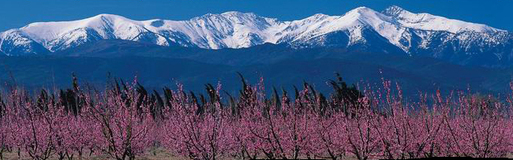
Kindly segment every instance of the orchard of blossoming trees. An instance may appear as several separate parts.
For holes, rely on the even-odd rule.
[[[339,159],[350,157],[358,159],[375,159],[380,158],[401,159],[435,157],[504,157],[513,152],[513,121],[510,117],[513,102],[509,97],[502,101],[495,97],[458,93],[443,97],[440,93],[421,96],[419,101],[410,102],[402,98],[401,88],[384,79],[382,89],[363,87],[360,92],[353,86],[348,86],[340,79],[330,82],[335,91],[328,95],[324,95],[315,91],[313,87],[305,83],[302,89],[297,89],[294,97],[283,91],[279,92],[273,89],[270,95],[264,95],[263,81],[256,85],[250,85],[244,81],[239,95],[231,95],[222,91],[221,85],[206,85],[206,96],[185,92],[179,84],[176,90],[165,88],[161,91],[149,92],[135,82],[129,83],[114,83],[102,92],[80,88],[75,78],[72,89],[58,91],[54,93],[44,90],[35,95],[16,89],[4,91],[0,99],[0,157],[7,153],[15,154],[33,159],[79,159],[92,155],[106,155],[113,159],[133,159],[153,148],[161,148],[174,155],[195,159],[253,159],[257,158],[278,159],[312,158]]]

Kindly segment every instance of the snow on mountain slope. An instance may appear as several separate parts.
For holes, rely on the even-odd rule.
[[[149,43],[165,46],[173,46],[196,47],[208,49],[237,48],[244,48],[267,43],[284,43],[297,48],[332,46],[352,48],[350,47],[355,46],[371,48],[384,47],[378,51],[391,52],[402,52],[413,55],[433,52],[433,57],[447,54],[451,52],[461,54],[477,54],[481,53],[475,46],[479,46],[484,53],[500,46],[507,50],[513,37],[509,32],[484,25],[465,22],[432,15],[425,13],[415,14],[393,5],[382,12],[377,12],[369,8],[361,7],[352,10],[341,16],[332,16],[317,14],[301,20],[289,21],[280,21],[276,19],[263,17],[251,13],[229,12],[218,14],[208,14],[185,21],[177,21],[156,19],[143,21],[136,21],[121,16],[106,14],[101,14],[87,19],[63,22],[43,22],[33,23],[19,29],[14,29],[1,33],[0,42],[0,51],[13,55],[24,52],[31,53],[57,52],[78,46],[85,43],[101,40],[117,39]],[[499,59],[510,52],[501,53],[493,52]]]
[[[373,10],[365,7],[360,7],[348,12],[342,16],[330,16],[318,14],[303,20],[289,22],[287,27],[281,34],[286,36],[280,41],[283,42],[292,41],[290,42],[301,41],[306,42],[313,38],[340,31],[346,32],[349,39],[348,44],[342,44],[348,46],[360,42],[365,42],[365,38],[362,33],[364,29],[370,28],[378,33],[392,44],[399,46],[398,39],[405,28],[398,25],[391,18]]]
[[[35,41],[41,44],[51,51],[57,51],[77,46],[84,43],[100,39],[117,39],[137,41],[141,41],[148,36],[155,38],[153,42],[159,45],[168,45],[163,36],[155,35],[143,27],[142,23],[119,16],[106,14],[101,14],[93,17],[81,20],[65,22],[45,22],[33,23],[19,29],[19,30],[27,35]]]
[[[216,49],[225,48],[235,48],[250,47],[255,45],[262,44],[264,39],[270,38],[266,31],[270,28],[278,24],[277,20],[258,16],[251,13],[227,12],[220,14],[209,14],[186,21],[155,20],[143,21],[144,27],[153,32],[164,35],[168,33],[178,33],[184,35],[184,36],[177,38],[171,38],[170,40],[176,43],[182,41],[187,41],[187,43],[191,43],[195,46],[202,48]]]
[[[405,10],[397,6],[391,6],[383,11],[383,14],[393,17],[398,22],[405,27],[422,30],[441,31],[445,31],[453,33],[456,33],[464,31],[485,32],[491,32],[504,31],[497,29],[481,24],[471,23],[458,20],[450,19],[443,17],[433,15],[426,13],[422,13],[416,14]]]
[[[24,33],[18,30],[8,30],[8,31],[1,33],[0,34],[0,52],[2,52],[7,55],[11,56],[12,55],[17,55],[38,54],[45,54],[49,52],[42,46],[38,43],[33,40],[28,36]]]

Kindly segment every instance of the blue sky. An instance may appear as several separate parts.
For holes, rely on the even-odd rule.
[[[301,19],[317,13],[322,13],[330,15],[341,15],[354,8],[361,6],[366,6],[375,10],[380,11],[391,5],[397,5],[413,12],[426,12],[451,18],[486,24],[498,28],[513,31],[513,0],[0,0],[0,31],[21,27],[31,22],[44,21],[55,21],[80,19],[93,16],[102,13],[118,14],[132,19],[141,20],[158,18],[165,19],[182,20],[208,13],[220,13],[229,11],[253,12],[259,15],[276,18],[283,20]]]

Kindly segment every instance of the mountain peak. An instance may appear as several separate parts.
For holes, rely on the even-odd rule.
[[[250,12],[248,13],[236,11],[230,11],[222,13],[219,15],[228,16],[239,16],[237,17],[244,16],[256,16],[256,14]]]
[[[236,11],[229,11],[224,13],[216,14],[208,13],[199,17],[191,18],[194,19],[204,19],[221,18],[233,18],[237,19],[246,18],[255,18],[259,17],[259,16],[255,14],[250,12],[248,13]]]
[[[101,13],[103,14],[99,14],[95,16],[91,17],[92,18],[101,18],[110,17],[108,18],[112,17],[114,18],[115,17],[122,17],[119,15],[105,13]]]
[[[372,9],[365,7],[358,7],[358,8],[351,10],[341,17],[341,24],[345,23],[346,24],[350,24],[358,26],[359,25],[367,25],[371,26],[375,28],[382,28],[386,26],[392,25],[394,24],[389,22],[390,18]]]
[[[309,20],[313,21],[320,20],[331,16],[327,15],[319,13],[314,15],[313,15],[306,18],[305,19],[305,20]]]
[[[393,5],[389,7],[382,11],[383,14],[390,16],[395,16],[399,15],[403,12],[409,12],[400,7],[395,5]]]
[[[110,20],[115,19],[128,19],[124,17],[119,15],[111,14],[99,14],[97,15],[86,19],[112,19]]]
[[[364,6],[361,7],[359,7],[352,10],[346,13],[347,14],[352,14],[357,13],[361,14],[370,13],[377,12],[372,9]]]
[[[352,10],[348,12],[343,16],[341,17],[346,17],[355,20],[362,21],[366,21],[370,20],[375,21],[380,21],[385,17],[380,14],[382,13],[377,12],[374,10],[370,8],[364,7],[359,7],[357,8]]]
[[[83,24],[90,27],[90,25],[97,26],[102,26],[106,24],[123,23],[128,23],[126,22],[135,23],[137,22],[135,21],[122,16],[113,14],[100,14],[95,16],[82,20],[82,24]]]

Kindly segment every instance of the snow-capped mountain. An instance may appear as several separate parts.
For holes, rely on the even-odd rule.
[[[286,44],[294,48],[327,47],[343,47],[353,50],[360,50],[365,51],[428,56],[469,63],[473,63],[469,56],[479,55],[495,62],[513,59],[513,35],[509,32],[484,25],[460,21],[424,13],[415,14],[396,6],[392,6],[381,12],[364,7],[354,9],[341,16],[332,16],[317,14],[301,20],[289,21],[282,21],[272,18],[261,17],[252,13],[228,12],[220,14],[209,14],[183,21],[177,21],[156,19],[143,21],[138,21],[115,15],[103,14],[82,20],[62,22],[43,22],[33,23],[21,28],[9,30],[0,34],[0,52],[9,55],[40,54],[55,53],[87,43],[102,40],[115,39],[149,43],[166,46],[198,47],[208,49],[237,48],[245,48],[266,43],[281,44]]]

